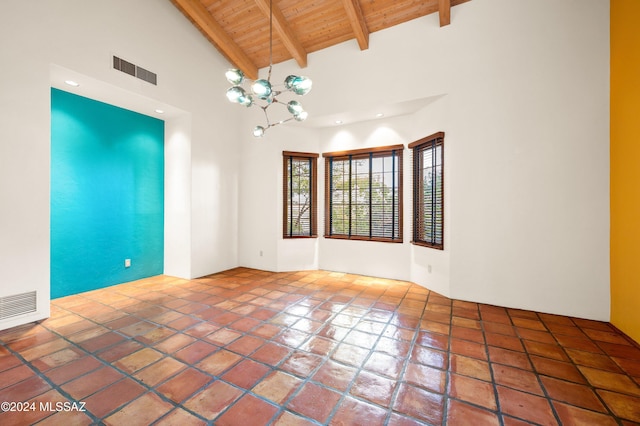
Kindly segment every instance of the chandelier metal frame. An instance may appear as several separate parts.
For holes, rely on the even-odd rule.
[[[275,86],[271,83],[273,60],[273,0],[270,0],[269,29],[269,66],[267,79],[250,80],[246,78],[241,70],[233,68],[228,70],[224,75],[233,86],[227,90],[226,95],[230,102],[249,107],[256,105],[263,110],[266,122],[265,126],[259,125],[254,128],[253,133],[254,137],[262,137],[267,129],[293,120],[304,121],[308,115],[299,102],[295,100],[284,102],[277,98],[282,94],[290,92],[301,96],[306,94],[311,90],[312,80],[304,76],[290,75],[286,77],[283,84]],[[287,118],[272,122],[268,114],[268,108],[275,104],[285,106],[291,116]],[[245,90],[245,84],[250,87]]]

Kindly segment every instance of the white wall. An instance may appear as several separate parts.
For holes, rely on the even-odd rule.
[[[258,196],[267,224],[240,238],[241,263],[271,269],[314,267],[308,260],[317,258],[320,268],[407,279],[454,298],[602,320],[609,320],[609,150],[609,3],[601,0],[520,0],[475,0],[452,8],[452,25],[439,28],[437,13],[371,35],[369,50],[359,51],[355,40],[309,55],[309,67],[302,72],[314,79],[314,88],[304,105],[313,117],[355,112],[414,99],[444,95],[421,110],[406,116],[322,129],[307,128],[294,138],[277,128],[261,143],[271,145],[273,152],[261,145],[252,161],[242,162],[243,179],[256,186],[241,186],[241,230],[250,216],[252,197]],[[404,244],[328,240],[320,237],[316,246],[301,242],[284,241],[274,227],[281,222],[280,187],[281,149],[296,150],[302,140],[316,140],[319,152],[412,142],[436,131],[445,131],[445,251],[438,251],[410,245],[410,173],[405,173]],[[277,256],[294,250],[297,244],[308,253],[302,260],[284,262]],[[254,257],[258,245],[277,250],[275,257],[261,263]],[[297,71],[291,62],[274,67],[274,75]],[[255,142],[243,141],[246,150]],[[277,251],[287,243],[288,249]]]
[[[249,132],[259,118],[229,106],[223,95],[228,83],[221,77],[228,64],[168,0],[88,2],[83,0],[54,0],[33,6],[21,0],[0,1],[0,53],[4,59],[0,72],[0,200],[0,267],[3,272],[0,297],[24,291],[39,290],[39,313],[0,324],[2,328],[47,316],[49,291],[49,168],[50,64],[55,64],[137,95],[175,107],[185,114],[168,119],[169,135],[184,128],[183,148],[171,166],[182,178],[173,189],[168,224],[172,238],[168,266],[178,274],[193,277],[240,265],[272,270],[327,268],[411,280],[455,298],[603,320],[609,320],[608,118],[609,114],[609,3],[601,0],[475,0],[452,8],[452,25],[440,29],[436,14],[370,35],[370,49],[361,52],[353,40],[309,56],[309,67],[302,72],[314,79],[314,89],[303,101],[312,117],[359,111],[409,100],[445,95],[413,114],[327,129],[284,126],[270,130],[263,140],[255,140]],[[405,173],[404,244],[325,240],[287,241],[282,240],[282,150],[315,152],[411,142],[436,131],[445,131],[446,211],[444,252],[410,246],[409,173]],[[154,87],[110,68],[113,53],[158,73],[159,85]],[[275,77],[301,72],[292,61],[273,68]]]
[[[111,88],[147,100],[150,107],[155,103],[180,111],[166,118],[167,161],[166,272],[189,278],[215,272],[237,266],[237,215],[239,114],[229,109],[224,94],[227,84],[222,74],[229,65],[175,7],[167,0],[111,0],[104,2],[77,0],[52,0],[35,5],[19,0],[0,1],[0,55],[4,58],[0,70],[0,126],[3,138],[0,142],[0,228],[0,269],[3,273],[0,289],[0,297],[33,290],[39,293],[38,313],[0,323],[1,328],[46,317],[49,312],[49,169],[51,63]],[[158,74],[158,85],[154,86],[112,69],[112,54],[124,58]]]
[[[318,239],[283,239],[282,218],[283,192],[283,151],[319,152],[318,133],[301,128],[293,123],[268,129],[263,138],[253,138],[251,131],[255,125],[265,125],[263,116],[250,110],[244,110],[241,140],[241,152],[239,216],[239,263],[244,266],[271,271],[286,271],[312,269],[318,269]],[[286,77],[288,73],[284,71],[274,72],[274,80]],[[318,159],[319,172],[322,166],[321,159]],[[317,211],[322,218],[321,205]],[[293,68],[288,71],[299,73],[297,69]],[[319,189],[318,196],[323,196]]]
[[[458,17],[471,31],[466,37],[456,37],[456,44],[463,46],[455,61],[451,95],[456,144],[452,145],[451,208],[451,297],[602,320],[609,320],[609,6],[605,0],[556,2],[546,1],[511,2],[507,1],[472,2]]]
[[[191,254],[192,250],[191,237],[191,202],[192,198],[191,189],[191,127],[191,114],[182,114],[165,122],[165,206],[164,253],[164,274],[180,277],[191,277]]]

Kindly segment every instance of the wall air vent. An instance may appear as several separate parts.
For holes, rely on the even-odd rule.
[[[132,63],[115,56],[113,56],[113,68],[152,84],[157,86],[157,74],[147,70]]]
[[[0,320],[24,314],[36,312],[36,291],[24,293],[10,296],[0,297]]]
[[[141,79],[150,83],[154,85],[157,85],[157,76],[156,74],[138,66],[136,66],[136,74],[137,78]]]

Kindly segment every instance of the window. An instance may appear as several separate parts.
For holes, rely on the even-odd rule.
[[[316,177],[317,173],[317,154],[289,152],[284,151],[283,156],[283,195],[283,238],[317,237],[317,209],[316,205],[317,189]]]
[[[443,250],[444,206],[443,167],[444,157],[444,133],[440,132],[410,144],[408,148],[412,149],[413,159],[413,243],[438,249]]]
[[[402,159],[403,145],[333,153],[325,153],[325,206],[326,210],[325,223],[325,237],[392,242],[402,242]]]

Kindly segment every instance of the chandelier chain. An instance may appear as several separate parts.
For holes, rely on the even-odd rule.
[[[273,60],[273,0],[269,0],[269,66],[267,79],[247,80],[240,69],[229,69],[224,75],[233,86],[227,90],[226,95],[229,101],[248,107],[255,105],[262,109],[266,122],[266,126],[256,126],[253,131],[254,137],[262,137],[267,129],[292,120],[303,121],[307,118],[308,114],[297,100],[291,100],[285,103],[276,97],[283,93],[288,92],[298,95],[304,95],[311,90],[312,82],[308,77],[293,75],[287,76],[284,81],[284,89],[280,90],[272,86],[271,79]],[[274,104],[282,105],[291,116],[272,122],[268,114],[267,109]],[[247,92],[242,86],[245,82],[249,84],[251,93]]]

